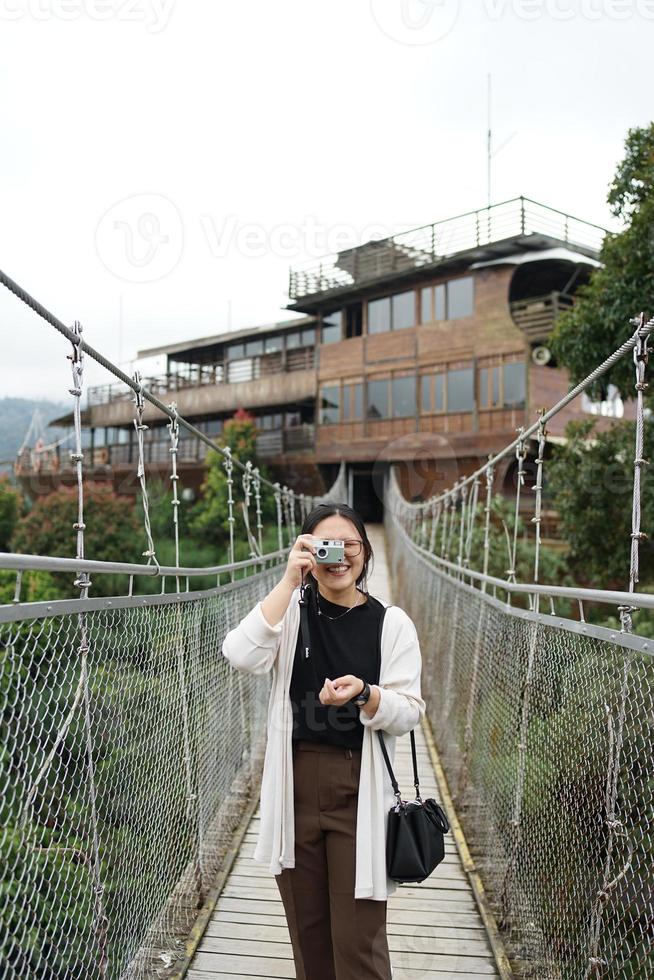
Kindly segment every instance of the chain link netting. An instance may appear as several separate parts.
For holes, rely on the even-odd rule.
[[[167,976],[166,966],[178,959],[195,916],[215,878],[244,808],[258,788],[263,758],[269,677],[236,672],[220,653],[224,636],[279,579],[280,567],[274,566],[201,599],[155,605],[136,597],[132,607],[2,624],[2,844],[3,888],[0,898],[2,929],[0,974],[4,978],[124,978]]]
[[[544,978],[646,978],[654,975],[654,664],[650,654],[608,641],[534,621],[449,574],[420,553],[391,512],[387,511],[388,548],[398,601],[416,621],[423,652],[423,694],[456,808],[517,975]]]

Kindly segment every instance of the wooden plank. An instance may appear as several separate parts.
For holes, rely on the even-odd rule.
[[[295,967],[293,962],[279,958],[269,958],[258,956],[254,953],[250,955],[242,956],[226,953],[222,954],[207,953],[198,951],[193,962],[193,970],[204,971],[207,976],[221,976],[225,973],[247,976],[295,979]],[[188,976],[193,976],[189,971]]]
[[[254,949],[251,954],[241,955],[229,951],[230,943],[225,941],[225,951],[211,952],[199,950],[194,960],[194,968],[212,973],[230,972],[259,977],[263,975],[294,980],[295,976],[295,967],[292,959],[259,955]],[[414,953],[404,951],[394,955],[394,980],[399,973],[395,966],[420,971],[446,971],[456,974],[483,976],[495,975],[495,966],[492,958],[483,957]]]
[[[402,894],[401,898],[393,896],[388,899],[388,908],[403,910],[414,909],[419,910],[437,910],[453,914],[477,912],[477,908],[472,897],[464,894],[456,896],[455,900],[445,893],[432,892],[432,897],[425,897],[425,893],[414,890]],[[281,899],[272,889],[256,888],[249,888],[245,886],[233,886],[228,883],[222,894],[226,897],[241,899],[251,899],[261,901],[269,900],[271,904],[277,902],[281,905]]]
[[[461,867],[451,862],[443,862],[421,883],[421,887],[430,885],[438,887],[439,881],[464,881],[467,888],[467,876]],[[237,859],[233,866],[233,874],[248,875],[269,879],[274,884],[274,876],[270,873],[265,865],[245,856]]]
[[[199,949],[211,952],[223,952],[226,945],[231,953],[247,953],[249,949],[256,947],[258,955],[280,955],[292,958],[289,930],[285,927],[223,921],[212,921]],[[411,933],[388,933],[388,943],[390,952],[402,952],[409,944],[413,952],[455,955],[476,956],[489,956],[491,951],[488,943],[482,938],[469,939],[459,935],[446,937],[441,934],[431,935],[415,931]]]
[[[457,921],[455,917],[448,917],[444,914],[429,914],[429,924],[416,921],[417,913],[406,913],[405,922],[394,922],[387,918],[387,933],[399,936],[417,936],[468,939],[482,941],[486,938],[483,928],[473,916],[469,927],[448,924]],[[287,922],[284,915],[268,915],[254,912],[248,907],[248,903],[244,903],[243,911],[227,910],[216,910],[212,919],[207,928],[207,934],[212,934],[214,923],[235,923],[243,925],[262,926],[270,926],[285,929],[288,936]],[[439,915],[447,924],[437,922]]]
[[[415,970],[397,967],[393,966],[393,980],[463,980],[461,972],[454,973],[446,970],[430,970],[427,976],[423,970]],[[190,969],[186,975],[190,980],[245,980],[253,974],[240,974]],[[273,976],[259,976],[257,980],[279,980]],[[475,974],[468,974],[463,976],[473,977]]]

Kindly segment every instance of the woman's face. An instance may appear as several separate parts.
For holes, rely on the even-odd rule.
[[[317,564],[312,573],[321,587],[321,591],[332,592],[338,595],[354,591],[357,579],[362,573],[365,557],[362,545],[359,554],[355,557],[350,557],[346,554],[343,562],[336,565]],[[319,522],[312,532],[313,536],[331,540],[344,540],[348,542],[361,542],[361,538],[355,526],[350,520],[339,515],[333,515]]]

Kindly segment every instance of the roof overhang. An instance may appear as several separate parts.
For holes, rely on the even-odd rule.
[[[517,265],[531,262],[551,260],[566,261],[575,264],[584,264],[595,267],[601,267],[601,262],[586,254],[564,247],[554,247],[538,252],[531,251],[509,255],[499,258],[475,262],[469,268],[476,269],[499,265],[510,264]]]
[[[137,358],[151,357],[165,354],[170,356],[203,348],[208,348],[245,338],[251,338],[281,332],[288,332],[299,327],[312,325],[316,318],[309,316],[302,316],[294,319],[251,327],[227,331],[214,335],[141,350],[137,352]]]

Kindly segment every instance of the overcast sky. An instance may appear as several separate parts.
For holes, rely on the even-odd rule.
[[[492,73],[494,156],[492,198],[495,203],[521,194],[605,226],[611,223],[605,197],[629,127],[648,124],[652,117],[651,48],[654,35],[654,0],[365,0],[0,0],[0,111],[1,153],[0,267],[67,323],[81,319],[88,342],[128,369],[138,349],[284,318],[289,267],[322,254],[344,235],[353,244],[486,205],[486,77]],[[1,288],[2,394],[70,399],[66,341]],[[86,384],[111,380],[87,359]]]

